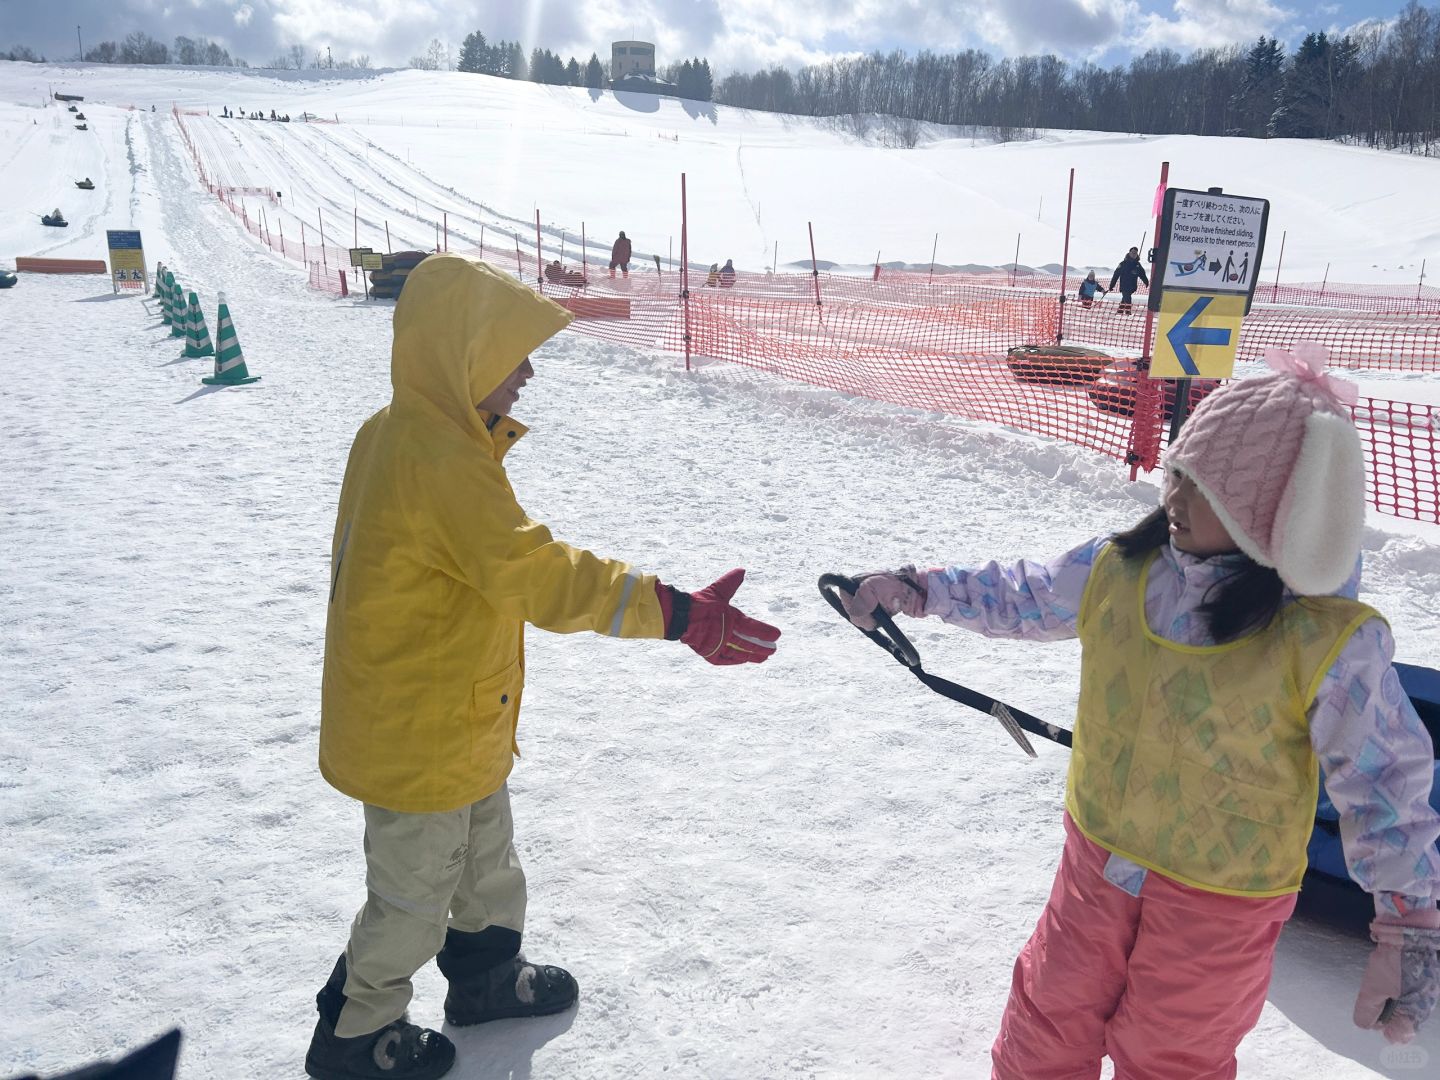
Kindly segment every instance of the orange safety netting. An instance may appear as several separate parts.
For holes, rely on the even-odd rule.
[[[500,244],[466,248],[465,253],[507,270],[576,314],[572,330],[616,343],[739,364],[792,380],[887,402],[996,423],[1080,445],[1127,463],[1133,471],[1154,469],[1166,442],[1178,392],[1176,380],[1149,379],[1143,361],[1146,292],[1137,292],[1133,312],[1122,315],[1112,294],[1084,307],[1073,298],[1078,279],[1070,279],[1062,301],[1061,278],[1032,273],[926,273],[883,271],[871,275],[739,273],[729,285],[635,261],[629,274],[610,275],[604,264],[569,263],[546,277],[545,264],[555,256],[508,237]],[[1253,308],[1243,322],[1236,353],[1241,361],[1259,360],[1266,349],[1310,340],[1326,346],[1334,367],[1405,372],[1440,371],[1440,289],[1325,284],[1258,287]],[[1398,516],[1440,523],[1440,474],[1436,456],[1440,406],[1363,397],[1352,411],[1367,455],[1367,494],[1376,509]],[[298,238],[274,237],[266,219],[251,214],[240,195],[274,199],[274,193],[248,179],[239,161],[227,164],[230,186],[214,184],[177,111],[176,116],[203,183],[271,250],[308,265],[311,287],[338,293],[364,291],[363,276],[349,265],[349,250],[315,242],[313,231]],[[1186,386],[1190,408],[1219,384],[1195,378]]]

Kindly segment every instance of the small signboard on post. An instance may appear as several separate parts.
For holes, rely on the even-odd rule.
[[[107,230],[106,235],[113,292],[118,293],[123,289],[149,292],[148,276],[140,232],[136,230]]]
[[[381,253],[367,252],[362,257],[361,268],[366,271],[374,271],[383,269],[383,257]]]
[[[1165,192],[1149,299],[1149,310],[1161,311],[1161,296],[1168,290],[1245,296],[1245,313],[1249,310],[1258,279],[1268,218],[1269,200],[1225,194],[1218,188],[1205,191],[1171,188]]]
[[[1233,373],[1241,321],[1250,309],[1262,261],[1269,206],[1266,199],[1225,194],[1219,187],[1203,191],[1169,187],[1164,194],[1148,307],[1159,315],[1150,370],[1151,377],[1190,378],[1194,377],[1229,378]],[[1177,409],[1175,420],[1183,422],[1184,409]]]
[[[361,248],[349,248],[350,266],[358,268],[363,266],[363,257],[373,253],[373,249],[367,247]]]

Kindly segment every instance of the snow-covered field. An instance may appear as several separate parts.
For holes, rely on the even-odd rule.
[[[23,254],[103,258],[103,229],[134,227],[212,313],[224,289],[255,386],[205,389],[147,300],[112,298],[106,279],[29,276],[0,296],[0,789],[0,1075],[71,1067],[181,1025],[185,1080],[300,1077],[314,1001],[364,893],[360,807],[327,787],[314,767],[329,548],[344,455],[358,423],[388,400],[389,306],[308,292],[302,271],[264,252],[197,183],[168,106],[339,114],[339,126],[256,125],[228,143],[235,182],[282,188],[290,211],[386,220],[411,243],[425,243],[442,202],[498,228],[543,219],[606,243],[623,227],[646,255],[678,231],[678,174],[688,172],[693,251],[753,269],[799,258],[812,219],[822,259],[858,267],[875,256],[925,265],[938,230],[940,263],[1006,263],[1022,231],[1021,262],[1058,263],[1068,167],[1077,167],[1073,264],[1109,264],[1146,229],[1160,160],[1172,161],[1172,183],[1268,196],[1296,279],[1413,282],[1440,235],[1439,163],[1320,145],[1067,134],[1013,147],[940,140],[910,152],[862,146],[804,120],[636,101],[475,77],[407,72],[351,81],[285,82],[230,72],[0,65],[0,266]],[[523,505],[563,537],[697,589],[735,564],[750,568],[739,602],[785,631],[777,658],[754,670],[713,669],[677,645],[531,634],[521,759],[512,780],[519,850],[532,883],[527,953],[571,968],[583,987],[578,1012],[455,1032],[458,1078],[983,1078],[1012,963],[1041,909],[1059,851],[1065,752],[1046,746],[1029,762],[994,725],[927,692],[825,606],[814,581],[824,571],[1047,554],[1140,517],[1156,495],[1114,461],[1026,435],[762,378],[721,363],[687,375],[673,356],[635,352],[567,333],[543,350],[517,413],[533,431],[507,463]],[[1297,1079],[1431,1076],[1440,1058],[1440,1022],[1401,1054],[1348,1020],[1367,943],[1298,919],[1283,937],[1269,1006],[1239,1055],[1241,1076]],[[929,668],[1066,723],[1076,702],[1078,647],[994,643],[921,622],[914,636]],[[1440,529],[1371,515],[1364,596],[1392,619],[1402,660],[1433,664],[1440,649]],[[443,982],[432,966],[418,977],[414,1019],[438,1026]],[[78,133],[48,88],[85,94],[91,131]],[[60,204],[73,224],[61,234],[29,215]],[[199,120],[218,141],[227,123]]]

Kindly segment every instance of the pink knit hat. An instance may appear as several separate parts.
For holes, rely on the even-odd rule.
[[[1365,509],[1363,452],[1348,409],[1359,398],[1356,385],[1324,374],[1328,353],[1321,345],[1302,341],[1292,351],[1266,350],[1265,359],[1273,370],[1256,376],[1231,381],[1208,396],[1188,419],[1166,455],[1166,464],[1189,475],[1241,550],[1259,564],[1275,568],[1284,583],[1297,595],[1324,595],[1334,592],[1349,578],[1359,554]]]

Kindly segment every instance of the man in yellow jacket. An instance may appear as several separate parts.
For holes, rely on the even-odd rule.
[[[513,826],[507,788],[524,679],[523,635],[526,622],[559,633],[590,631],[617,637],[681,640],[714,664],[761,662],[773,653],[780,632],[729,604],[745,573],[736,569],[696,595],[679,592],[626,564],[565,545],[523,512],[508,482],[502,458],[527,430],[508,415],[533,370],[528,354],[569,323],[570,313],[482,262],[435,254],[412,270],[393,316],[392,403],[361,426],[348,459],[333,540],[319,755],[321,772],[334,787],[364,803],[367,901],[353,922],[348,946],[316,1000],[320,1014],[305,1065],[318,1080],[430,1080],[452,1066],[455,1046],[443,1035],[405,1021],[413,974],[433,957],[449,981],[444,1015],[454,1025],[563,1011],[577,999],[577,982],[562,968],[529,963],[519,952],[526,904],[525,878],[512,844]]]

